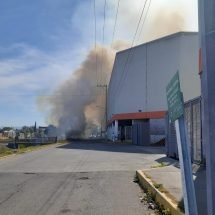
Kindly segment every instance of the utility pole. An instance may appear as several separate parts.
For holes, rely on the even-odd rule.
[[[214,141],[215,139],[215,131],[214,133],[215,125],[215,99],[214,95],[215,89],[215,63],[214,59],[215,53],[215,0],[199,0],[199,29],[201,40],[201,48],[203,68],[201,79],[202,92],[203,110],[202,114],[203,142],[204,147],[206,147],[206,158],[207,188],[207,208],[208,212],[205,212],[209,215],[215,215],[215,171],[215,155],[214,157],[215,147]]]
[[[104,89],[105,89],[105,132],[107,132],[107,98],[108,88],[107,84],[103,84],[105,85],[98,85],[96,86]],[[107,134],[105,134],[105,137],[107,141]]]

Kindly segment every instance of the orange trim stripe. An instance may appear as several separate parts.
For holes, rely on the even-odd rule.
[[[111,120],[109,120],[109,123],[113,122],[115,120],[127,120],[144,119],[160,119],[165,118],[166,112],[167,111],[156,111],[152,112],[140,112],[130,113],[116,114],[112,116]]]

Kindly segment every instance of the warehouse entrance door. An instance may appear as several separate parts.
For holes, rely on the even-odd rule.
[[[119,136],[118,138],[120,141],[121,137],[122,135],[124,138],[124,140],[131,140],[132,138],[132,120],[119,120]]]
[[[136,145],[141,145],[146,146],[150,145],[150,126],[149,119],[146,119],[142,120],[133,120],[132,127],[132,143]]]

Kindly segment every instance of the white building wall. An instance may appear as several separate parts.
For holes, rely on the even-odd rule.
[[[191,33],[179,33],[163,38],[135,47],[130,52],[130,49],[117,53],[109,86],[108,93],[108,118],[109,120],[113,114],[137,112],[140,110],[143,112],[148,111],[160,111],[167,110],[166,93],[166,86],[175,73],[179,70],[180,74],[182,90],[186,101],[200,95],[200,81],[198,73],[198,57],[199,41],[197,33]],[[126,65],[125,64],[128,58],[128,61]]]
[[[147,105],[147,111],[158,111],[167,109],[166,92],[166,87],[169,81],[179,68],[180,57],[179,57],[180,37],[176,36],[177,37],[169,37],[147,44],[147,67],[147,102],[146,107]]]
[[[110,84],[108,94],[108,117],[111,117],[111,114],[122,113],[137,112],[141,109],[142,111],[145,106],[144,103],[144,95],[143,88],[145,81],[146,83],[144,72],[144,68],[143,68],[146,64],[146,60],[144,56],[144,52],[145,46],[141,49],[137,49],[131,52],[129,60],[126,67],[124,66],[128,55],[130,51],[125,51],[117,53]]]

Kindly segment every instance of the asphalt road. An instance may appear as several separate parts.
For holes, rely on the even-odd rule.
[[[148,148],[128,145],[89,143],[73,143],[58,147],[52,147],[0,160],[0,215],[41,215],[46,214],[50,215],[59,214],[86,215],[141,215],[148,214],[147,206],[140,202],[141,191],[138,185],[133,182],[133,177],[136,169],[147,168],[154,164],[156,160],[164,156],[161,149],[157,148]]]

